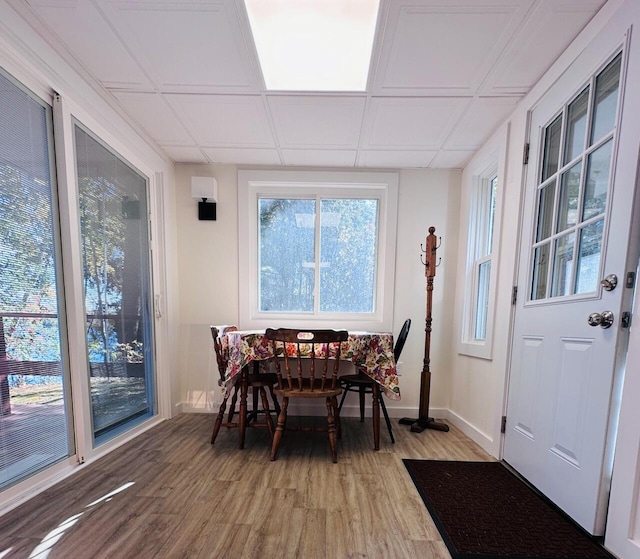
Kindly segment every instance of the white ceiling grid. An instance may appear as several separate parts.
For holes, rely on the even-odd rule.
[[[461,168],[514,109],[519,101],[596,13],[606,0],[382,0],[366,92],[278,92],[265,90],[243,0],[28,0],[29,14],[50,30],[49,42],[100,83],[127,115],[177,163],[219,163],[341,167],[411,168],[432,167]]]

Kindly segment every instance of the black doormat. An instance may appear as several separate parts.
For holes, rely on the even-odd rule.
[[[611,555],[579,526],[513,474],[500,462],[466,462],[404,459],[405,464],[453,559],[614,559]]]

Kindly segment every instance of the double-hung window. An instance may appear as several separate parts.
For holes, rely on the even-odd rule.
[[[397,193],[397,175],[392,173],[345,173],[294,171],[240,171],[238,177],[239,184],[240,294],[240,322],[243,327],[310,324],[357,329],[388,329],[392,327],[392,313]]]
[[[498,229],[496,208],[500,184],[497,164],[495,162],[471,177],[469,196],[470,201],[469,214],[469,224],[466,257],[466,277],[461,345],[459,352],[477,357],[490,358],[491,348],[492,321],[497,267],[496,256],[496,242],[494,238]]]
[[[493,232],[495,217],[495,205],[497,182],[497,175],[489,179],[483,179],[477,192],[475,214],[476,235],[474,244],[473,285],[472,336],[472,340],[481,341],[486,340],[492,258]]]

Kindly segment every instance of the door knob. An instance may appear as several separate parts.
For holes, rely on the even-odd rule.
[[[604,329],[609,328],[613,324],[614,316],[611,311],[604,311],[601,313],[593,313],[589,315],[588,320],[588,324],[593,327],[598,326]]]

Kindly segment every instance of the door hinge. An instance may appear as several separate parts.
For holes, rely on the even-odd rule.
[[[501,423],[501,433],[505,433],[506,431],[506,424],[507,418],[506,416],[502,416]]]
[[[515,305],[517,300],[518,286],[513,286],[512,291],[511,305]]]
[[[530,143],[526,143],[524,146],[523,155],[523,165],[527,165],[529,160]]]

